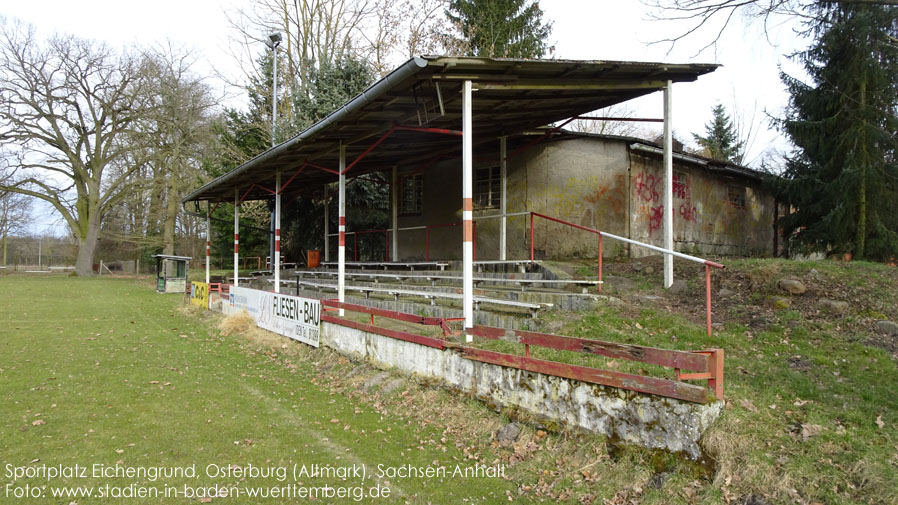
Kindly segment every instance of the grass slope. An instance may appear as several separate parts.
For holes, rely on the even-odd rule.
[[[310,361],[285,364],[234,339],[220,336],[201,317],[180,311],[181,296],[154,294],[147,281],[63,278],[30,278],[7,276],[0,281],[6,295],[0,308],[0,451],[4,486],[11,483],[6,466],[119,464],[138,467],[181,467],[195,463],[201,476],[196,479],[123,479],[93,478],[25,479],[15,484],[42,486],[45,499],[20,502],[64,502],[48,496],[53,486],[153,485],[198,486],[245,484],[258,487],[283,484],[274,479],[207,478],[203,473],[207,464],[247,466],[332,465],[366,464],[370,475],[378,463],[391,466],[465,463],[463,453],[452,444],[419,445],[419,440],[439,440],[443,435],[433,427],[422,427],[365,406],[318,383],[317,373]],[[335,478],[299,479],[307,485],[389,486],[393,496],[377,503],[441,503],[465,501],[491,503],[503,499],[511,484],[502,479],[462,478],[442,486],[440,479],[370,479],[363,482]],[[198,502],[194,500],[135,499],[129,503]],[[119,503],[114,499],[89,499],[83,503]],[[0,503],[16,503],[2,490]],[[233,503],[250,503],[242,497]]]

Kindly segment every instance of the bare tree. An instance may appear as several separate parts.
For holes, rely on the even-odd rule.
[[[191,71],[193,60],[189,54],[178,52],[167,46],[148,54],[148,64],[152,71],[151,87],[154,104],[152,112],[147,115],[147,123],[144,134],[150,151],[149,163],[153,171],[154,190],[163,203],[159,216],[150,216],[161,223],[163,253],[173,254],[181,198],[202,179],[201,163],[205,150],[212,142],[212,110],[215,105],[209,88],[202,79]]]
[[[634,109],[626,104],[616,104],[582,116],[600,118],[613,118],[604,120],[584,119],[576,119],[566,127],[572,131],[593,134],[617,136],[648,138],[649,133],[644,123],[629,120],[637,117]]]
[[[27,230],[27,224],[30,220],[31,206],[31,198],[27,196],[9,191],[4,191],[0,190],[0,241],[2,241],[2,265],[7,265],[8,239],[10,235],[19,234],[24,234]]]
[[[650,15],[651,19],[662,21],[684,21],[688,25],[682,32],[675,36],[655,41],[655,43],[668,43],[671,49],[679,42],[706,29],[711,30],[712,34],[711,39],[698,53],[716,45],[723,33],[730,25],[734,18],[742,17],[748,20],[757,20],[762,22],[766,33],[771,25],[780,16],[807,18],[811,16],[808,7],[815,4],[830,3],[898,5],[898,0],[641,0],[651,10]]]
[[[15,182],[0,184],[0,189],[30,196],[49,202],[64,219],[79,243],[76,271],[81,275],[90,275],[103,215],[128,195],[132,175],[142,163],[129,157],[136,149],[132,138],[136,127],[147,110],[145,88],[146,82],[142,59],[126,54],[116,54],[106,46],[70,36],[54,36],[45,42],[36,39],[33,28],[3,19],[0,37],[0,95],[3,105],[0,111],[0,137],[8,154],[14,157]],[[117,166],[114,178],[108,169]]]

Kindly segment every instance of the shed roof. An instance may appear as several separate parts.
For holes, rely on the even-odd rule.
[[[586,60],[535,60],[429,56],[410,59],[325,118],[288,140],[254,157],[232,171],[208,183],[185,197],[183,201],[233,201],[235,188],[249,200],[271,198],[276,170],[280,170],[286,183],[301,169],[300,173],[282,193],[288,198],[337,180],[339,144],[346,145],[347,163],[353,175],[418,164],[460,152],[462,143],[456,135],[461,126],[461,87],[465,80],[473,80],[473,139],[475,145],[503,135],[511,135],[635,98],[664,88],[668,82],[689,82],[718,68],[716,64],[679,64]],[[367,152],[364,159],[355,166],[351,163]]]

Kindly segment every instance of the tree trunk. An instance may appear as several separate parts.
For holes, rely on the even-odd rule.
[[[92,268],[99,235],[99,219],[93,218],[89,220],[87,232],[84,237],[79,237],[79,245],[75,268],[76,272],[79,276],[92,276],[94,273]]]
[[[858,194],[858,213],[856,234],[855,241],[855,252],[854,257],[857,259],[863,259],[865,254],[865,249],[867,210],[866,193],[868,161],[867,156],[867,149],[866,126],[861,124],[861,136],[860,149],[861,147],[859,170],[860,168]],[[860,104],[859,102],[860,113],[865,117],[866,82],[866,78],[863,76],[860,86]]]
[[[163,233],[163,254],[174,254],[174,244],[176,223],[179,207],[178,176],[174,171],[169,175],[168,182],[169,180],[166,204],[162,229]]]

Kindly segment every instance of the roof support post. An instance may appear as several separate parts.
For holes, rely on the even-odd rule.
[[[211,234],[211,201],[207,201],[206,231],[205,264],[205,281],[208,285],[210,281],[210,256]]]
[[[664,112],[664,132],[663,161],[665,173],[663,225],[664,229],[664,249],[673,250],[673,166],[672,143],[672,81],[668,80],[663,92]],[[664,288],[670,288],[673,283],[673,256],[665,253],[664,260]]]
[[[330,261],[329,254],[329,213],[328,190],[328,184],[325,184],[323,188],[323,203],[324,225],[324,243],[323,247],[324,255],[324,261],[326,262]]]
[[[281,238],[280,234],[281,228],[281,172],[277,169],[275,185],[277,192],[275,195],[275,207],[274,211],[275,217],[275,241],[274,254],[272,264],[274,271],[274,288],[275,293],[280,293],[280,276]]]
[[[235,188],[234,223],[234,285],[235,287],[239,285],[239,212],[239,189]]]
[[[346,181],[345,177],[346,159],[346,148],[341,140],[339,148],[339,159],[338,206],[338,233],[339,237],[338,252],[338,302],[345,303],[345,243],[346,221],[345,207],[346,199]],[[342,307],[339,311],[339,316],[343,317],[345,313]]]
[[[399,261],[398,244],[398,208],[399,188],[398,169],[397,165],[392,167],[391,184],[391,207],[392,229],[392,261]]]
[[[500,151],[499,155],[500,169],[500,214],[502,215],[500,222],[499,251],[499,258],[502,262],[506,260],[507,222],[507,171],[506,148],[506,136],[499,137],[499,145]]]
[[[463,148],[462,153],[463,183],[462,188],[463,206],[463,308],[465,321],[466,341],[472,343],[473,337],[468,330],[472,329],[474,324],[473,279],[473,178],[472,132],[472,81],[466,80],[463,85],[462,92]]]

